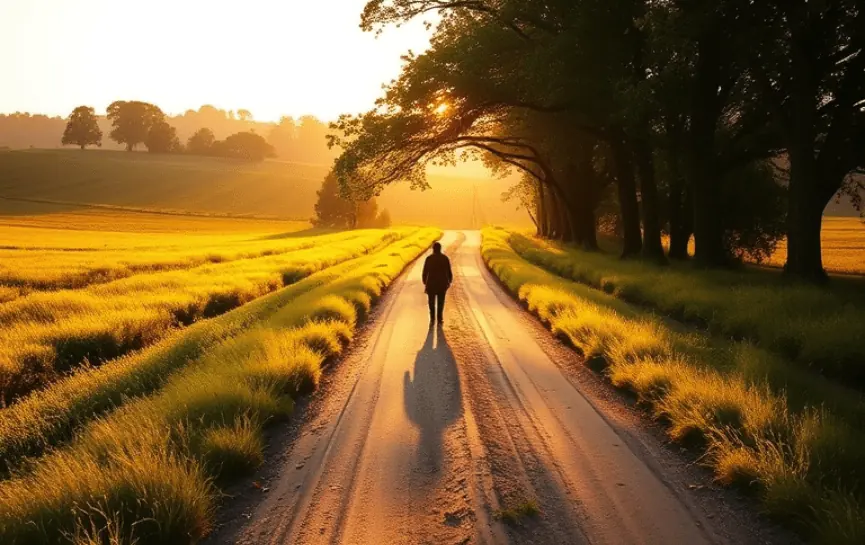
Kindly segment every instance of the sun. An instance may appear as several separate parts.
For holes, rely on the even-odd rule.
[[[434,113],[439,116],[443,116],[450,110],[450,106],[448,103],[444,102],[434,108]]]

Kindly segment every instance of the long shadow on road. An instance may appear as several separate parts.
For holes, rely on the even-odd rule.
[[[442,470],[443,456],[442,441],[445,430],[462,416],[461,390],[458,370],[453,354],[442,329],[430,327],[424,345],[418,353],[414,364],[413,377],[407,370],[404,375],[404,405],[407,416],[420,432],[420,441],[418,447],[418,468],[424,473],[435,474]]]

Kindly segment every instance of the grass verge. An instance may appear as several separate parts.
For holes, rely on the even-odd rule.
[[[855,414],[839,414],[817,404],[808,403],[792,408],[785,393],[771,389],[760,370],[773,364],[774,355],[744,342],[718,342],[703,335],[673,330],[661,318],[634,308],[612,296],[552,274],[522,258],[510,245],[508,232],[486,228],[482,245],[483,260],[502,283],[559,336],[574,346],[594,368],[602,371],[615,385],[633,391],[657,418],[667,422],[670,438],[705,451],[704,462],[713,469],[718,481],[758,495],[767,513],[781,518],[820,543],[851,544],[864,542],[865,532],[863,485],[865,481],[865,439],[860,428],[851,424]],[[792,392],[801,399],[811,399],[807,392]]]
[[[831,290],[812,286],[786,283],[776,275],[750,271],[700,271],[684,263],[662,267],[646,262],[621,260],[611,256],[569,248],[511,232],[508,241],[518,254],[530,262],[566,278],[600,289],[626,301],[652,307],[676,319],[706,328],[713,334],[748,340],[801,366],[856,387],[865,388],[865,338],[859,333],[865,320],[865,298],[851,289]]]
[[[378,253],[312,276],[322,281],[245,333],[224,341],[172,376],[157,394],[132,401],[112,413],[87,425],[70,445],[43,456],[30,467],[0,485],[0,542],[20,545],[60,541],[65,536],[104,536],[109,531],[142,544],[195,543],[209,531],[219,491],[216,484],[246,473],[261,462],[261,427],[291,414],[294,398],[316,387],[324,361],[338,354],[352,337],[360,318],[367,315],[372,304],[410,261],[419,255],[440,233],[423,228]]]

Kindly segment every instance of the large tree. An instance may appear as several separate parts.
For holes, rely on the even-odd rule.
[[[102,138],[102,133],[98,126],[94,108],[86,106],[79,106],[73,110],[69,118],[61,141],[63,145],[77,145],[83,150],[89,145],[96,145],[101,146]]]
[[[865,5],[859,0],[768,0],[757,4],[749,14],[755,54],[749,56],[751,73],[758,85],[766,106],[773,114],[785,144],[790,166],[788,222],[788,256],[785,269],[788,273],[809,280],[821,281],[827,279],[822,263],[820,234],[824,209],[831,199],[844,187],[845,179],[861,163],[865,148]]]
[[[110,137],[115,141],[126,146],[127,151],[133,151],[137,145],[145,142],[152,126],[158,122],[164,121],[164,114],[156,105],[139,101],[115,101],[107,108],[107,116],[113,127]]]

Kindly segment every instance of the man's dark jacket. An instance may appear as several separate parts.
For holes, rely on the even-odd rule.
[[[427,257],[425,261],[422,276],[425,287],[425,292],[429,294],[444,294],[449,287],[453,279],[450,262],[448,257],[441,253],[434,253]]]

